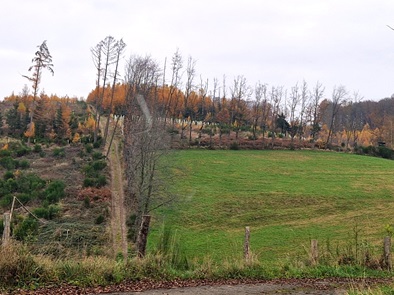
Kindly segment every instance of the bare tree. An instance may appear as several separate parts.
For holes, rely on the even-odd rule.
[[[200,74],[200,83],[198,92],[200,99],[200,103],[199,108],[201,125],[198,131],[198,144],[200,145],[201,143],[202,131],[205,125],[205,119],[207,115],[206,99],[208,94],[208,90],[209,82],[208,78],[205,82]],[[189,143],[191,143],[191,137],[192,127],[190,124],[189,129]]]
[[[363,127],[363,122],[361,118],[360,102],[363,98],[359,94],[358,92],[354,92],[353,94],[345,104],[342,108],[343,116],[343,123],[346,137],[346,141],[345,145],[348,149],[351,140],[353,136],[353,145],[356,145],[358,136],[358,132],[356,131],[361,131]]]
[[[311,125],[311,132],[312,140],[315,141],[320,130],[321,129],[320,124],[320,116],[319,107],[324,94],[325,89],[321,83],[317,82],[310,96],[311,97],[309,109],[310,109]]]
[[[167,102],[165,109],[165,118],[164,122],[166,123],[167,118],[172,117],[172,122],[174,126],[176,120],[178,108],[182,74],[181,70],[183,67],[183,60],[182,56],[179,51],[179,49],[177,49],[172,58],[171,69],[172,70],[171,75],[171,80],[169,92]]]
[[[337,87],[335,86],[332,93],[331,109],[330,124],[327,138],[326,142],[326,146],[327,148],[330,143],[332,143],[332,135],[333,133],[337,115],[341,105],[345,102],[346,97],[348,94],[346,88],[341,85]]]
[[[169,201],[168,199],[163,199],[165,190],[163,189],[161,180],[157,173],[159,168],[159,158],[168,151],[169,143],[168,133],[164,131],[166,127],[160,124],[161,116],[157,110],[156,96],[155,91],[160,74],[160,69],[156,62],[149,57],[131,57],[126,69],[126,80],[128,89],[126,99],[124,155],[125,159],[125,166],[127,182],[127,192],[133,216],[135,217],[133,229],[133,241],[139,241],[137,248],[141,253],[138,255],[143,255],[142,251],[143,247],[143,237],[138,237],[139,233],[138,231],[143,216],[148,214],[151,210],[160,206]],[[146,231],[141,231],[141,235],[145,235]]]
[[[272,138],[271,144],[272,148],[274,147],[274,143],[276,135],[277,121],[278,118],[280,114],[280,106],[284,96],[284,90],[283,86],[279,86],[275,87],[273,86],[269,94],[271,107],[270,108],[270,116],[271,118],[270,122],[271,140]]]
[[[247,85],[245,76],[237,76],[233,82],[233,86],[229,89],[231,90],[230,113],[230,124],[234,124],[235,129],[236,133],[236,139],[238,139],[238,135],[240,130],[240,128],[243,124],[245,119],[245,100],[249,98],[251,94],[251,88]]]
[[[41,45],[37,46],[38,50],[36,51],[35,56],[32,60],[33,65],[27,70],[33,72],[31,76],[22,75],[22,76],[32,82],[33,94],[33,104],[30,108],[30,123],[28,128],[34,128],[34,124],[33,120],[36,100],[39,88],[39,85],[41,81],[42,71],[46,68],[53,76],[54,74],[53,65],[52,61],[52,57],[50,53],[45,40]],[[28,143],[30,143],[30,137],[28,137]]]
[[[263,125],[262,123],[264,119],[264,105],[266,104],[267,86],[266,84],[261,84],[263,83],[258,82],[255,87],[254,94],[255,94],[255,98],[252,105],[252,127],[253,139],[256,140],[257,138],[257,129],[258,127]]]
[[[296,113],[296,109],[298,106],[301,100],[301,94],[300,89],[297,82],[297,84],[291,88],[290,99],[290,130],[291,142],[293,143],[294,138],[299,131],[300,120]]]
[[[100,129],[100,122],[101,116],[103,112],[103,104],[105,89],[107,81],[110,71],[110,66],[116,62],[117,50],[117,42],[113,36],[107,36],[104,40],[100,41],[91,51],[94,63],[98,72],[97,77],[98,95],[96,105],[96,113],[95,117],[96,121],[94,132],[94,142],[97,142],[99,127]],[[102,80],[102,85],[100,90],[100,77]]]
[[[300,117],[300,122],[298,130],[299,138],[300,143],[304,134],[306,125],[306,121],[307,121],[305,117],[306,117],[307,105],[309,98],[308,91],[308,87],[306,81],[304,80],[301,86],[300,108],[299,119]]]
[[[108,114],[104,133],[103,145],[105,145],[107,139],[110,120],[110,114],[112,111],[113,102],[118,74],[118,69],[120,58],[123,53],[126,46],[126,45],[121,38],[120,40],[116,42],[115,47],[116,56],[115,61],[115,68],[113,76],[113,82],[111,92],[111,97],[109,107],[109,111],[110,113]]]
[[[186,73],[186,78],[185,91],[184,100],[182,121],[181,132],[181,138],[184,138],[184,129],[185,131],[187,125],[186,122],[188,122],[191,128],[192,123],[193,119],[193,113],[194,113],[192,109],[193,106],[189,105],[189,103],[190,97],[194,89],[194,80],[196,72],[195,67],[196,61],[190,56],[189,56],[187,64]],[[191,140],[191,135],[189,138],[189,144]]]

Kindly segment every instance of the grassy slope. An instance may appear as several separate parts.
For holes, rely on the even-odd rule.
[[[261,260],[270,262],[290,256],[305,255],[311,239],[317,239],[324,244],[328,241],[334,247],[354,242],[355,228],[360,229],[359,236],[370,244],[380,245],[382,239],[385,234],[385,225],[390,224],[394,211],[393,187],[394,183],[393,161],[377,158],[330,152],[306,151],[212,151],[191,150],[177,152],[173,160],[183,169],[177,171],[176,190],[181,197],[173,207],[159,213],[152,228],[150,247],[155,244],[163,220],[170,224],[182,241],[188,256],[200,258],[207,255],[215,260],[241,258],[244,226],[250,226],[252,231],[251,240],[252,250]]]

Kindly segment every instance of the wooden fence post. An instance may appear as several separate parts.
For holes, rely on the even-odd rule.
[[[2,246],[4,247],[8,245],[10,240],[10,213],[4,213],[4,217],[3,221],[4,227],[2,241]]]
[[[244,249],[244,257],[246,262],[249,262],[250,260],[250,227],[248,226],[246,227],[245,228],[245,232]]]
[[[147,240],[151,216],[149,215],[143,215],[142,218],[140,229],[138,235],[136,244],[137,248],[137,256],[141,258],[145,256]]]
[[[384,263],[385,267],[389,270],[391,270],[392,265],[391,260],[391,238],[390,236],[386,236],[384,239]]]
[[[312,240],[311,241],[311,263],[314,267],[317,264],[318,260],[318,241],[314,239]]]

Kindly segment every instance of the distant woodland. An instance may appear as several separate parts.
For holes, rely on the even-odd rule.
[[[39,62],[35,62],[36,73],[31,77],[25,77],[33,82],[33,94],[26,85],[20,94],[5,97],[0,110],[0,134],[19,138],[60,142],[77,142],[87,137],[96,141],[100,131],[98,127],[101,117],[121,118],[127,113],[137,116],[142,115],[135,104],[137,94],[141,95],[149,109],[154,109],[155,113],[171,135],[173,140],[181,142],[183,146],[204,145],[225,147],[232,143],[248,141],[253,142],[264,141],[268,143],[263,148],[273,147],[280,140],[288,142],[289,147],[311,146],[321,148],[337,148],[348,150],[363,146],[385,146],[392,149],[393,140],[394,98],[385,98],[379,101],[364,100],[358,93],[351,93],[342,85],[327,90],[321,82],[311,85],[304,81],[297,83],[289,89],[279,86],[272,86],[262,83],[249,85],[246,78],[240,75],[230,80],[225,75],[220,79],[208,80],[196,75],[196,62],[191,56],[185,61],[177,49],[169,63],[165,62],[163,68],[149,56],[131,56],[127,61],[123,75],[119,71],[119,61],[126,45],[121,41],[108,36],[90,50],[97,70],[97,83],[85,100],[38,93],[38,85],[40,81]],[[84,114],[76,115],[74,107],[78,105],[84,108]],[[50,58],[47,65],[52,71],[51,57],[44,41],[44,48]]]

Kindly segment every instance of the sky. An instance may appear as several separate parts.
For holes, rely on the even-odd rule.
[[[190,55],[196,61],[197,83],[201,77],[212,85],[215,77],[221,82],[226,75],[226,84],[230,87],[236,77],[243,76],[252,88],[258,82],[273,86],[282,86],[288,90],[305,80],[311,89],[319,81],[325,88],[325,97],[330,98],[334,87],[345,86],[351,96],[355,91],[365,100],[378,100],[391,96],[394,92],[394,31],[387,26],[394,26],[394,1],[390,0],[225,0],[62,0],[2,0],[0,12],[0,100],[9,95],[21,93],[25,83],[31,90],[31,83],[21,76],[31,74],[28,70],[38,46],[45,40],[53,58],[54,76],[44,71],[39,87],[47,94],[83,98],[95,87],[96,73],[90,49],[109,35],[124,41],[127,45],[122,63],[132,55],[149,55],[162,66],[166,57],[169,62],[177,49],[182,54],[185,66]],[[121,76],[125,73],[121,65],[120,72]]]

